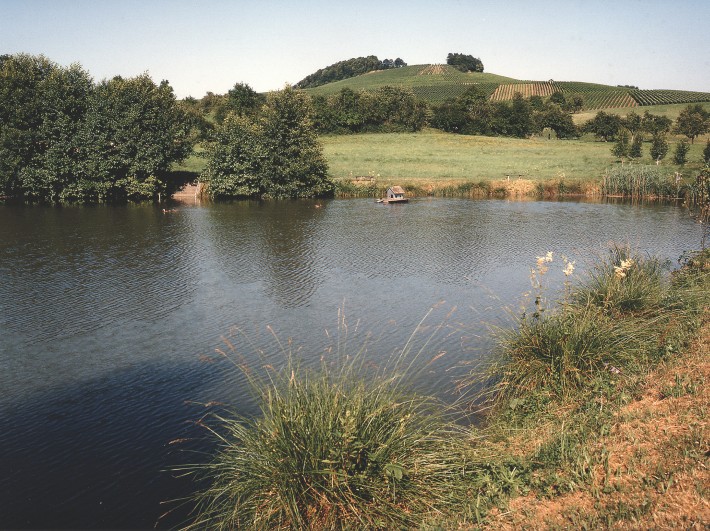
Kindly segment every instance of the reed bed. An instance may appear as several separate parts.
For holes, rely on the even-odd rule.
[[[602,194],[609,196],[618,196],[636,198],[675,198],[679,196],[680,189],[679,182],[674,176],[669,175],[663,170],[655,166],[634,165],[630,164],[612,168],[605,173],[602,184]]]

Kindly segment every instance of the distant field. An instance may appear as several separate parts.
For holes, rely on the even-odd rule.
[[[572,81],[540,81],[520,80],[489,73],[463,73],[447,65],[416,65],[400,68],[373,72],[310,89],[304,90],[311,95],[332,95],[347,87],[355,91],[366,90],[373,90],[386,85],[399,86],[409,88],[420,98],[431,103],[440,103],[448,99],[457,97],[472,85],[477,85],[492,101],[509,101],[518,91],[525,97],[533,95],[548,96],[555,91],[560,91],[567,96],[579,95],[583,97],[585,110],[640,107],[670,104],[684,104],[698,102],[710,102],[710,92],[697,92],[673,90],[639,90],[593,83]]]
[[[607,168],[618,163],[611,153],[611,143],[580,140],[549,140],[541,138],[524,139],[455,135],[432,130],[426,130],[419,133],[348,135],[322,137],[324,149],[332,177],[339,178],[372,175],[389,180],[399,179],[412,181],[467,180],[477,181],[482,180],[516,179],[520,176],[532,180],[566,179],[584,181],[594,180],[602,176]],[[688,159],[700,161],[704,141],[693,144]],[[642,163],[651,164],[648,145],[645,145]],[[687,168],[700,167],[698,162]],[[666,161],[663,165],[675,168]]]
[[[578,125],[592,119],[601,110],[610,114],[615,114],[623,116],[631,112],[641,115],[647,111],[652,114],[666,116],[674,121],[679,115],[681,111],[687,107],[687,104],[670,104],[668,105],[658,105],[638,107],[639,106],[631,107],[607,108],[584,111],[573,115],[573,121]],[[710,111],[710,102],[704,102],[700,103],[706,110]]]
[[[406,133],[335,135],[321,137],[331,176],[335,178],[352,178],[360,176],[374,176],[382,181],[407,181],[425,183],[434,183],[448,181],[482,181],[522,178],[535,181],[561,179],[589,182],[600,178],[607,169],[620,163],[611,154],[612,143],[594,141],[590,138],[579,140],[549,140],[539,137],[524,139],[458,135],[428,129],[418,133]],[[688,155],[689,162],[684,169],[670,164],[674,142],[678,139],[671,138],[671,151],[662,166],[689,176],[703,166],[700,162],[704,147],[709,135],[696,139]],[[200,173],[204,167],[206,160],[199,153],[173,169]],[[652,110],[658,114],[664,113],[673,118],[683,106],[666,106]],[[641,164],[653,164],[649,154],[649,143],[644,143]]]

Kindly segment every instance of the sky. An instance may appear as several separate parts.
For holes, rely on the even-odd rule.
[[[246,83],[259,92],[279,89],[337,61],[368,55],[394,59],[400,57],[410,65],[445,63],[448,52],[469,54],[481,59],[487,72],[528,80],[583,81],[614,85],[627,84],[646,89],[674,89],[710,92],[710,0],[525,0],[466,1],[462,0],[351,1],[195,0],[0,0],[0,53],[42,54],[64,67],[77,62],[97,81],[118,75],[129,77],[146,72],[157,82],[167,78],[178,97],[203,97],[208,91],[223,95],[237,83]]]

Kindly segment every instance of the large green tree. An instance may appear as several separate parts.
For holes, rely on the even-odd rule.
[[[678,116],[674,130],[676,133],[686,135],[692,144],[696,137],[710,131],[710,112],[706,111],[700,103],[694,105],[688,105]]]
[[[333,195],[334,186],[327,174],[327,165],[311,119],[312,109],[307,95],[288,88],[270,94],[260,115],[256,117],[228,116],[222,125],[216,129],[214,142],[208,147],[208,163],[202,177],[207,182],[210,195],[215,198],[247,197],[256,198],[268,197],[273,198],[316,197]]]
[[[74,190],[78,197],[86,196],[100,200],[120,200],[128,198],[149,198],[162,190],[163,180],[173,163],[183,161],[192,151],[189,120],[178,104],[171,87],[165,80],[157,86],[146,73],[133,78],[125,78],[118,76],[100,83],[92,93],[80,137],[83,153],[80,178]]]
[[[595,117],[582,125],[582,131],[591,133],[605,141],[611,141],[615,139],[617,134],[622,126],[623,122],[619,116],[612,114],[608,114],[603,111],[599,111]]]
[[[127,80],[119,77],[95,85],[89,74],[78,65],[63,68],[42,56],[20,54],[0,56],[0,188],[0,195],[31,201],[106,201],[133,198],[149,198],[165,187],[165,180],[172,164],[181,161],[190,153],[194,139],[190,134],[191,124],[176,101],[168,82],[157,85],[146,75]]]

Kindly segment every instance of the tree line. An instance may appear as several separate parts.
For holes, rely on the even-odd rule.
[[[317,70],[315,73],[309,75],[294,85],[297,89],[313,88],[333,82],[358,76],[369,72],[394,68],[399,68],[408,65],[401,58],[380,60],[377,56],[371,55],[366,57],[359,57],[337,62],[322,69]]]
[[[95,83],[87,72],[75,64],[64,68],[41,56],[19,54],[0,56],[0,195],[30,201],[124,201],[130,199],[150,199],[169,188],[168,174],[172,164],[183,160],[191,153],[194,140],[190,121],[178,103],[172,89],[166,81],[156,84],[145,74],[126,79],[119,76]]]
[[[39,55],[0,55],[0,192],[0,196],[29,201],[66,202],[110,202],[153,199],[176,188],[181,183],[171,168],[187,158],[198,141],[206,147],[208,163],[201,179],[210,183],[209,192],[214,198],[243,197],[307,197],[331,195],[333,188],[317,135],[368,132],[417,131],[427,126],[458,134],[526,137],[547,131],[559,138],[573,138],[589,132],[604,141],[615,142],[611,152],[620,157],[640,157],[641,143],[650,139],[652,159],[660,161],[668,151],[667,133],[683,134],[691,141],[710,130],[710,114],[700,105],[687,105],[674,124],[669,118],[651,114],[619,116],[601,111],[591,120],[577,128],[571,116],[584,102],[557,92],[545,100],[539,96],[524,98],[518,93],[511,102],[492,102],[474,85],[460,96],[434,106],[417,99],[410,88],[385,86],[373,91],[355,91],[345,88],[335,95],[312,97],[291,87],[266,95],[255,92],[248,84],[238,83],[224,95],[206,94],[202,99],[188,98],[178,101],[167,81],[155,84],[146,73],[132,78],[116,77],[96,83],[78,64],[64,68]],[[687,141],[677,145],[674,162],[684,164]],[[705,161],[710,163],[710,141],[704,152]]]
[[[650,142],[649,155],[658,163],[665,158],[669,151],[668,134],[684,135],[688,140],[684,139],[677,143],[674,151],[673,162],[679,165],[686,164],[689,146],[697,137],[710,131],[710,114],[701,104],[689,104],[681,112],[675,122],[668,117],[651,114],[647,111],[641,116],[632,111],[624,117],[600,111],[580,128],[581,132],[593,134],[601,140],[614,143],[611,149],[613,155],[620,158],[636,159],[642,157],[643,142]],[[703,161],[710,164],[710,139],[703,152]]]

